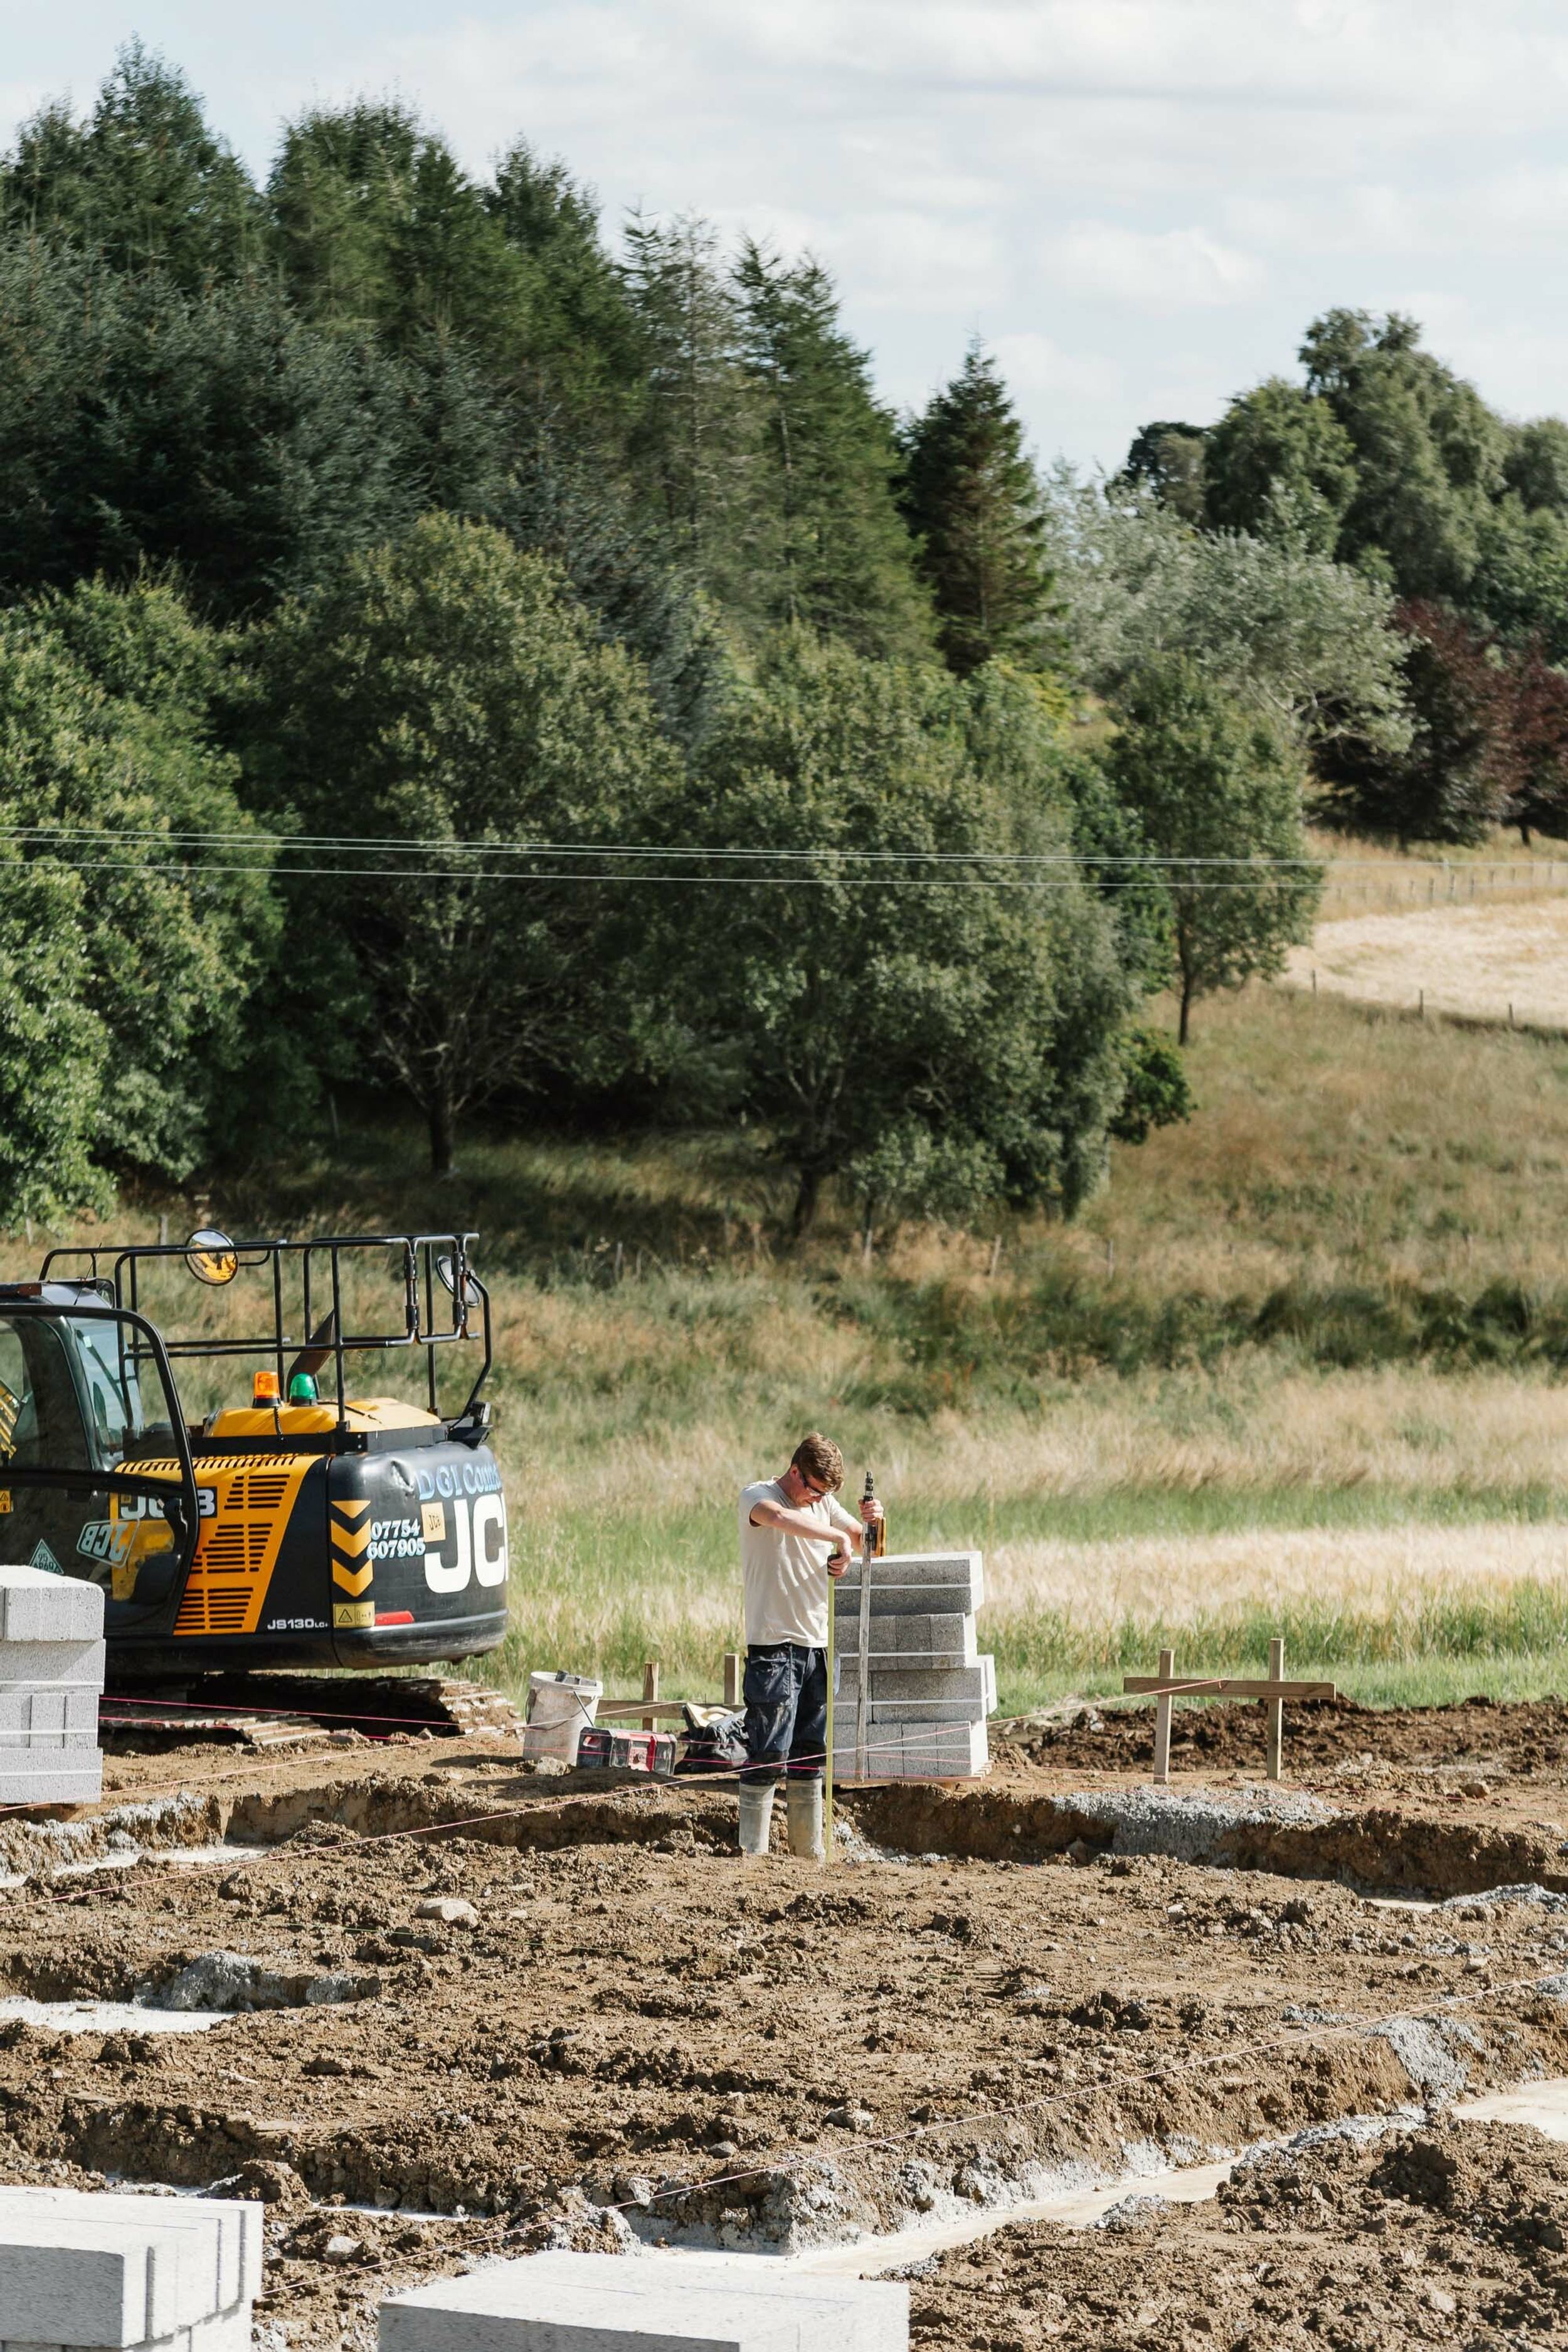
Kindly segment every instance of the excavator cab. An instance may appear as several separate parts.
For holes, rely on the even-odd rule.
[[[472,1233],[238,1242],[208,1228],[182,1244],[50,1252],[36,1281],[0,1285],[0,1557],[101,1585],[112,1669],[118,1676],[315,1664],[371,1666],[457,1659],[492,1647],[504,1635],[509,1568],[505,1506],[482,1390],[491,1364],[489,1297],[471,1267]],[[208,1297],[203,1329],[173,1333],[144,1311],[149,1279],[172,1266],[212,1294],[248,1276],[267,1302],[259,1327]],[[395,1349],[424,1357],[426,1402],[360,1391],[350,1363]],[[247,1391],[193,1419],[180,1399],[175,1361],[203,1360],[209,1391],[227,1388],[226,1365],[251,1359]],[[441,1402],[438,1354],[464,1343],[482,1346],[482,1362],[458,1401]],[[397,1312],[366,1315],[364,1300],[385,1300],[389,1282]]]

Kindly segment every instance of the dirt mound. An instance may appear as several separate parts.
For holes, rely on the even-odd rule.
[[[1481,1696],[1437,1707],[1365,1707],[1350,1699],[1295,1703],[1287,1709],[1288,1753],[1292,1771],[1300,1775],[1365,1758],[1384,1765],[1489,1767],[1511,1776],[1528,1776],[1560,1766],[1568,1759],[1568,1700],[1505,1704]],[[1027,1765],[1146,1771],[1152,1763],[1153,1706],[1127,1708],[1086,1704],[1059,1724],[1019,1718],[1015,1728],[1000,1728],[994,1742],[1001,1769]],[[1173,1712],[1172,1763],[1261,1770],[1266,1761],[1267,1706],[1261,1702],[1179,1703]]]
[[[1211,2206],[1176,2207],[1153,2197],[1130,2198],[1098,2230],[1072,2231],[1044,2224],[1016,2228],[943,2258],[914,2284],[912,2336],[917,2345],[1000,2352],[1097,2352],[1109,2340],[1258,2352],[1330,2345],[1350,2352],[1386,2352],[1432,2343],[1529,2342],[1568,2326],[1568,2150],[1525,2126],[1447,2124],[1376,2137],[1338,2136],[1243,2163]]]

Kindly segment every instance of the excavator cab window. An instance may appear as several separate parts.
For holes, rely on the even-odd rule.
[[[182,1546],[155,1491],[138,1493],[115,1475],[123,1467],[173,1453],[174,1398],[161,1394],[162,1418],[149,1418],[143,1397],[164,1390],[162,1371],[150,1362],[138,1370],[128,1331],[113,1315],[0,1313],[0,1558],[101,1584],[110,1622],[129,1622],[167,1601],[182,1563]]]

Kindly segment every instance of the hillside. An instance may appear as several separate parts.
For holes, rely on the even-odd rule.
[[[708,1688],[738,1634],[730,1496],[810,1424],[838,1433],[853,1468],[873,1465],[900,1541],[984,1544],[993,1574],[985,1637],[1002,1659],[1005,1706],[1074,1685],[1102,1688],[1151,1652],[1167,1622],[1215,1660],[1253,1654],[1276,1629],[1362,1691],[1542,1687],[1560,1674],[1568,1623],[1555,1549],[1567,1519],[1568,1255],[1558,1203],[1568,1151],[1568,1044],[1384,1019],[1332,1001],[1257,992],[1205,1008],[1189,1058],[1198,1108],[1191,1123],[1116,1153],[1110,1184],[1074,1226],[1022,1221],[980,1236],[913,1229],[866,1266],[855,1234],[831,1216],[799,1253],[778,1240],[784,1201],[732,1138],[564,1146],[512,1137],[473,1145],[453,1184],[420,1178],[416,1134],[348,1121],[339,1145],[208,1204],[237,1231],[473,1223],[496,1296],[500,1444],[511,1484],[518,1626],[498,1672],[599,1664],[622,1679],[657,1653],[674,1687]]]

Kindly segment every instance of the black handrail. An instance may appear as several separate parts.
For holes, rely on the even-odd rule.
[[[268,1355],[276,1362],[280,1389],[287,1358],[306,1348],[330,1344],[333,1357],[340,1433],[342,1430],[346,1355],[421,1346],[426,1351],[430,1410],[438,1415],[435,1349],[469,1339],[469,1286],[482,1304],[484,1361],[458,1419],[473,1414],[493,1362],[489,1293],[469,1268],[468,1251],[479,1234],[455,1231],[406,1234],[368,1234],[330,1236],[305,1241],[258,1238],[231,1244],[240,1267],[271,1266],[272,1328],[248,1336],[158,1339],[159,1361]],[[186,1258],[189,1242],[121,1246],[66,1245],[47,1253],[38,1279],[72,1279],[95,1284],[113,1301],[113,1310],[131,1315],[148,1331],[154,1329],[140,1313],[140,1273],[145,1263]],[[342,1259],[344,1251],[401,1250],[404,1315],[401,1330],[353,1333],[343,1329]],[[329,1344],[315,1338],[311,1291],[319,1290],[318,1260],[324,1255],[329,1264],[332,1336]],[[285,1329],[284,1257],[299,1259],[304,1330],[293,1336]],[[451,1328],[437,1328],[435,1270],[440,1250],[449,1256],[453,1292]],[[421,1275],[426,1297],[421,1314]],[[84,1275],[68,1269],[85,1265]]]

